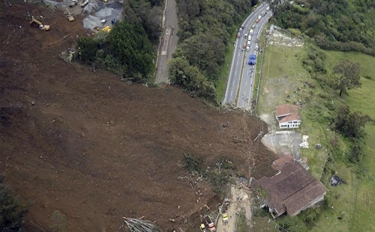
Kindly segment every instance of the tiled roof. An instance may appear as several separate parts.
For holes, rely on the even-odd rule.
[[[263,199],[270,209],[276,209],[277,213],[276,217],[286,212],[291,215],[293,215],[303,209],[320,196],[325,195],[326,189],[322,183],[318,181],[306,170],[297,162],[293,160],[291,160],[282,166],[279,173],[271,177],[263,177],[251,184],[251,188],[255,188],[260,187],[267,191],[267,199]],[[276,163],[282,163],[280,160]]]
[[[284,165],[292,160],[293,160],[293,158],[291,154],[286,154],[288,155],[284,155],[280,158],[276,160],[272,163],[272,168],[277,171],[281,170]]]

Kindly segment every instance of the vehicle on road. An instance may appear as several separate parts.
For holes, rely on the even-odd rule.
[[[248,37],[247,36],[247,34],[244,34],[244,38]]]
[[[252,28],[255,28],[256,24],[254,24],[253,23]]]
[[[270,9],[269,5],[266,9],[268,12]]]
[[[258,51],[259,48],[257,44],[255,47],[256,52],[257,51]]]
[[[250,35],[253,35],[254,31],[252,28],[250,31]]]
[[[221,212],[222,218],[224,224],[228,224],[229,219],[228,218],[228,208],[230,203],[229,199],[226,198],[225,200],[224,198],[224,202],[221,208]]]
[[[250,34],[248,37],[248,41],[251,41],[252,37]]]
[[[257,55],[253,54],[249,56],[249,59],[248,64],[251,65],[255,65],[256,63],[256,56]]]
[[[247,45],[250,46],[251,41],[249,41],[248,40]]]
[[[246,48],[247,53],[248,51],[249,53],[250,48],[248,45]]]
[[[237,38],[240,38],[241,37],[241,33],[238,33],[237,36]]]
[[[256,19],[255,23],[256,22],[257,24],[260,20],[261,19]]]

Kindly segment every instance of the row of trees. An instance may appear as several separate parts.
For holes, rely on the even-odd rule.
[[[225,53],[229,44],[231,44],[230,38],[238,28],[236,27],[250,11],[252,6],[256,4],[258,0],[239,0],[235,1],[225,0],[210,1],[204,0],[177,0],[179,23],[180,28],[178,35],[180,39],[174,58],[170,63],[170,76],[172,81],[190,92],[194,95],[212,100],[215,100],[215,86],[219,78],[221,67],[224,63],[225,59]]]
[[[271,5],[274,12],[274,23],[282,27],[296,29],[308,36],[315,39],[317,45],[324,49],[347,51],[360,51],[371,55],[375,55],[375,10],[375,2],[370,0],[355,0],[351,1],[345,0],[296,0],[292,5],[287,1],[281,5],[282,0],[274,0]]]

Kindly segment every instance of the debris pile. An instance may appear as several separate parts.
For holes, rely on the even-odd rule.
[[[128,231],[133,232],[161,232],[161,230],[152,222],[146,220],[130,218],[123,217],[123,223],[120,227],[119,229],[128,229]]]

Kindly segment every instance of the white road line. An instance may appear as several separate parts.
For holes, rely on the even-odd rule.
[[[236,77],[237,70],[236,70],[234,74]]]

